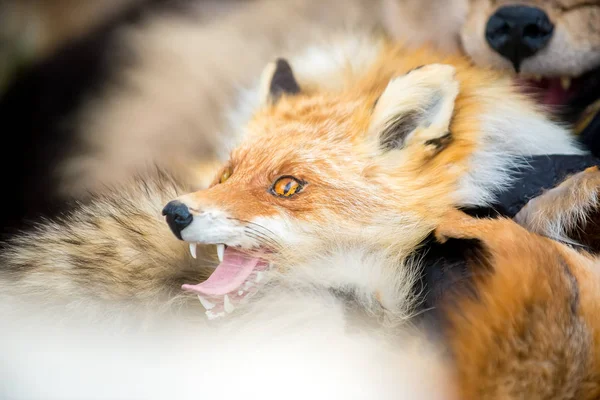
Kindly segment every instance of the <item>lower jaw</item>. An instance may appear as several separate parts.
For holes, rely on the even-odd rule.
[[[200,302],[205,309],[209,320],[221,318],[234,312],[236,308],[248,302],[260,289],[265,278],[264,275],[270,270],[272,265],[268,264],[266,268],[257,269],[250,275],[246,281],[236,289],[230,292],[219,296],[202,294],[196,290],[190,289],[191,285],[184,285],[182,289],[196,294]]]

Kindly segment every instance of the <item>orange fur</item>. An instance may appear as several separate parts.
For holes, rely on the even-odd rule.
[[[600,262],[588,254],[580,253],[562,244],[529,232],[508,219],[484,220],[474,219],[459,211],[449,212],[436,231],[436,236],[442,241],[448,238],[478,239],[483,247],[483,255],[470,260],[470,268],[474,276],[475,296],[461,296],[447,311],[449,324],[448,339],[456,364],[458,383],[463,399],[518,399],[594,399],[600,397],[600,323],[597,317],[600,311]]]

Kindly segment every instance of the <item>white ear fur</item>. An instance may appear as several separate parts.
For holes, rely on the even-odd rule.
[[[266,66],[261,75],[259,91],[260,100],[261,104],[271,104],[276,102],[282,94],[297,94],[300,90],[290,65],[285,59],[279,58]]]
[[[459,83],[455,77],[455,68],[449,65],[437,64],[431,64],[413,70],[403,76],[391,80],[375,106],[370,128],[370,132],[378,138],[380,147],[386,150],[399,149],[404,147],[413,141],[425,142],[449,136],[449,127],[454,110],[454,104],[459,91]]]

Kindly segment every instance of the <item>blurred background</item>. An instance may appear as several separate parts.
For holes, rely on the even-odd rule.
[[[94,107],[88,105],[93,99],[106,97],[105,92],[113,80],[117,80],[129,65],[134,69],[141,65],[140,56],[144,54],[144,40],[137,42],[131,36],[136,32],[160,30],[160,23],[172,18],[199,26],[218,20],[243,4],[251,4],[251,0],[0,0],[0,113],[2,146],[0,146],[0,173],[4,186],[1,206],[4,211],[0,216],[0,233],[8,235],[41,216],[52,216],[69,208],[71,199],[79,201],[85,200],[86,186],[74,196],[62,189],[66,174],[58,171],[64,159],[94,151],[80,135],[83,130],[76,119],[88,109],[94,109],[89,114],[96,114]]]
[[[188,0],[104,0],[100,1],[86,0],[3,0],[0,4],[0,90],[5,89],[17,72],[30,64],[50,56],[67,43],[77,39],[104,25],[126,23],[141,17],[144,13],[158,8],[169,9],[188,7],[199,7],[199,2],[206,13],[215,17],[221,12],[241,1],[248,2],[252,0],[204,0],[200,1]]]

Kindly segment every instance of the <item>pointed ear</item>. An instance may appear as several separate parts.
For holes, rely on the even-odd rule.
[[[439,152],[451,139],[449,128],[454,110],[454,103],[459,91],[459,84],[455,77],[455,68],[449,65],[432,64],[414,69],[405,75],[391,80],[387,87],[378,100],[374,108],[370,130],[371,134],[377,138],[379,146],[385,151],[403,148],[412,143],[416,142],[434,146]]]
[[[294,95],[300,92],[300,88],[295,78],[291,67],[286,59],[280,58],[266,66],[261,76],[260,92],[262,104],[274,104],[284,94]]]

